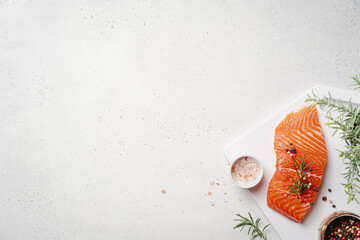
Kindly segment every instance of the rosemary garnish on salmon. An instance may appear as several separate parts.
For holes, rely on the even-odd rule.
[[[300,193],[304,193],[305,189],[307,189],[309,185],[310,184],[306,182],[305,183],[304,178],[307,173],[312,170],[312,169],[311,165],[315,163],[316,162],[312,162],[306,165],[307,159],[304,154],[303,156],[299,156],[298,159],[292,158],[293,162],[293,165],[297,175],[297,179],[294,178],[290,176],[289,177],[293,180],[294,184],[287,187],[291,190],[290,191],[286,197],[287,197],[292,194],[296,194],[300,197]]]

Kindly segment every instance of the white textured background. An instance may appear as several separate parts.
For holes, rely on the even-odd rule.
[[[360,2],[355,0],[287,1],[214,0],[184,1],[7,1],[0,1],[0,239],[84,239],[88,240],[137,239],[246,239],[246,234],[232,230],[234,214],[250,211],[256,216],[262,216],[247,192],[236,188],[229,180],[229,168],[222,152],[224,146],[280,109],[292,100],[316,84],[343,87],[349,85],[348,76],[360,73]],[[210,180],[219,181],[220,186],[210,186]],[[278,239],[269,228],[269,239]],[[162,194],[160,189],[166,189],[167,195]],[[210,190],[213,196],[204,196]]]

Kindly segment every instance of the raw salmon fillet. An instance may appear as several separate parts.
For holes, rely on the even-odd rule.
[[[281,123],[276,128],[275,132],[274,147],[276,154],[276,170],[269,184],[267,195],[267,205],[271,208],[292,220],[296,222],[301,222],[315,200],[322,181],[323,176],[327,160],[327,155],[325,142],[321,127],[319,123],[316,107],[309,108],[309,106],[304,106],[297,111],[289,113]],[[298,178],[295,171],[292,158],[286,149],[291,150],[294,146],[296,149],[296,159],[300,156],[304,156],[308,159],[306,163],[316,162],[312,165],[312,171],[308,171],[310,178],[306,173],[306,181],[311,182],[311,187],[305,190],[305,193],[300,193],[300,196],[296,194],[291,194],[286,197],[290,191],[288,187],[295,183],[291,180],[290,176],[297,180]]]

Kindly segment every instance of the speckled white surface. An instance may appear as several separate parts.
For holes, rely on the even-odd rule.
[[[219,1],[213,0],[185,1],[9,1],[0,0],[0,157],[0,239],[98,239],[246,239],[246,234],[233,230],[235,213],[246,213],[249,209],[256,217],[262,214],[248,194],[230,183],[228,165],[222,153],[224,146],[280,109],[312,86],[318,84],[345,88],[349,83],[347,77],[360,72],[360,10],[358,1]],[[268,239],[278,239],[270,231]],[[220,186],[210,184],[211,180],[218,181]],[[212,196],[205,196],[211,190]]]

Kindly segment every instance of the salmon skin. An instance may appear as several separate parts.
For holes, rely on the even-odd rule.
[[[327,154],[325,142],[321,127],[319,123],[316,107],[309,108],[309,106],[304,106],[298,110],[290,113],[283,120],[275,129],[274,147],[276,154],[276,169],[269,184],[267,195],[267,205],[274,210],[280,213],[290,219],[296,222],[301,222],[315,200],[322,181],[323,176],[327,160]],[[298,178],[293,164],[294,162],[293,157],[297,158],[300,156],[305,156],[308,164],[314,162],[311,166],[312,168],[306,175],[304,181],[309,181],[309,188],[304,189],[298,194],[293,193],[288,195],[290,191],[289,186],[294,185],[294,181],[289,177],[293,177],[296,181]]]

